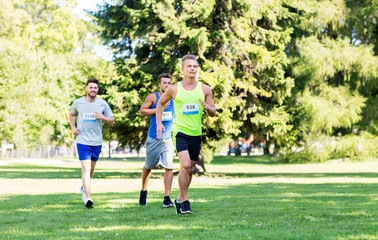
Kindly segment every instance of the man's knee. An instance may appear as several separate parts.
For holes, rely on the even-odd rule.
[[[190,174],[192,174],[194,171],[194,165],[193,165],[189,163],[190,164],[183,164],[182,166],[183,170],[189,173]]]
[[[82,175],[85,176],[90,176],[91,172],[89,169],[82,169]]]
[[[181,164],[181,168],[186,171],[190,171],[191,167],[191,166],[190,162],[182,162]]]

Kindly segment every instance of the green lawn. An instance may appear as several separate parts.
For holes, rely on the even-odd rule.
[[[64,161],[52,164],[47,161],[35,163],[26,161],[0,160],[0,197],[0,239],[378,239],[378,162],[375,158],[364,162],[338,162],[332,161],[320,164],[280,164],[275,158],[259,157],[215,157],[213,163],[206,165],[208,175],[194,178],[189,192],[193,211],[192,215],[176,215],[174,208],[166,209],[162,208],[162,170],[153,170],[153,177],[150,181],[147,207],[138,206],[142,161],[101,161],[95,174],[93,194],[95,209],[85,209],[78,189],[80,186],[80,169],[78,161]],[[172,192],[174,198],[178,192],[177,177],[175,177]]]

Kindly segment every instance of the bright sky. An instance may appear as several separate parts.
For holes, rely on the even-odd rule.
[[[94,11],[98,10],[97,4],[98,5],[102,5],[104,1],[105,0],[78,0],[78,3],[77,7],[73,10],[74,14],[78,16],[84,20],[88,21],[90,18],[86,16],[86,14],[85,10]],[[100,45],[97,45],[93,47],[96,54],[97,55],[103,59],[107,61],[111,61],[113,56],[113,53],[104,46]]]
[[[85,20],[89,20],[88,19],[84,10],[94,11],[98,9],[97,6],[97,5],[101,5],[103,2],[103,0],[78,0],[78,4],[76,8],[74,9],[74,13],[80,17]]]

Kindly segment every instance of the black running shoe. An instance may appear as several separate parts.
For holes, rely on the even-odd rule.
[[[184,214],[188,214],[192,213],[190,204],[189,200],[186,200],[182,202],[181,205],[181,213]]]
[[[181,203],[179,203],[178,204],[177,199],[175,199],[174,203],[176,207],[176,211],[177,210],[176,214],[181,214]]]
[[[139,204],[141,206],[147,206],[146,197],[147,199],[147,190],[143,191],[142,189],[140,193]]]
[[[164,199],[163,203],[163,207],[167,208],[171,207],[175,206],[174,205],[171,200],[169,196],[165,196]]]
[[[94,208],[93,207],[93,201],[90,199],[88,199],[85,205],[88,209]]]

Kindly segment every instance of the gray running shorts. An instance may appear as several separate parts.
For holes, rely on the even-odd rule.
[[[173,147],[172,137],[166,140],[160,140],[152,138],[148,136],[147,140],[146,141],[146,151],[145,168],[150,169],[152,169],[159,161],[160,160],[162,166],[167,169],[173,169],[174,145]]]

